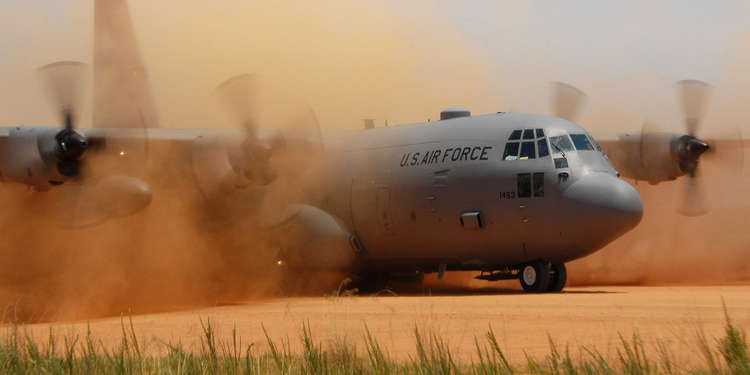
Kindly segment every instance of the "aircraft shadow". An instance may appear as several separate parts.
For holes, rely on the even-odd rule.
[[[505,288],[483,288],[479,289],[463,288],[427,288],[421,291],[391,291],[387,290],[376,293],[364,294],[360,294],[360,296],[400,296],[419,297],[442,296],[470,296],[515,295],[530,294],[522,290]],[[622,291],[594,290],[577,290],[567,291],[563,291],[555,294],[622,294],[627,293]]]

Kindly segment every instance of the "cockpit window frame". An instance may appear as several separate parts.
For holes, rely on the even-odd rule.
[[[588,134],[587,133],[590,142],[592,143],[597,151],[604,153],[604,152],[600,145],[599,144],[592,135]]]
[[[538,128],[531,128],[527,129],[516,129],[511,132],[505,145],[502,157],[502,161],[521,160],[528,160],[547,157],[551,155],[544,129]]]

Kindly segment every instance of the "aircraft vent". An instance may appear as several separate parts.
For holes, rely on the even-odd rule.
[[[462,117],[469,117],[472,115],[468,109],[461,107],[450,107],[440,112],[440,119],[445,120]]]

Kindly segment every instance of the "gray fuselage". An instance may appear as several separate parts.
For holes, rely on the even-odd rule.
[[[362,257],[370,267],[394,270],[434,270],[442,263],[450,269],[492,270],[540,259],[562,263],[590,254],[636,226],[642,215],[642,202],[635,189],[620,179],[610,163],[587,132],[578,125],[562,119],[538,115],[502,113],[419,124],[371,129],[349,134],[326,135],[326,149],[336,150],[329,166],[327,210],[338,217],[355,233],[362,245]],[[576,135],[578,142],[568,140],[567,145],[581,148],[567,151],[558,137],[554,147],[549,141],[554,137]],[[506,155],[506,144],[518,142],[518,148],[510,146],[510,155]]]

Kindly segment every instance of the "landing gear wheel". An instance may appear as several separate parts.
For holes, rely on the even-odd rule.
[[[521,270],[520,277],[519,277],[521,285],[526,292],[535,293],[547,292],[550,285],[550,279],[551,279],[549,263],[544,261],[537,261],[526,265]]]
[[[562,263],[558,264],[552,264],[550,268],[550,275],[551,279],[548,291],[551,292],[558,292],[562,291],[565,286],[567,279],[567,274],[565,265]]]

